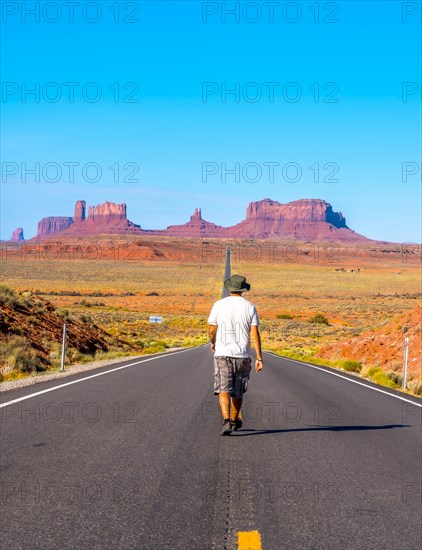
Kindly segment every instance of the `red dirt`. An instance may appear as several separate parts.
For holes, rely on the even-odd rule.
[[[402,368],[404,353],[404,339],[408,336],[409,344],[408,369],[420,378],[422,374],[421,326],[422,308],[418,306],[377,329],[364,332],[360,336],[341,341],[334,344],[327,345],[320,349],[317,356],[329,359],[350,359],[359,361],[368,366],[378,366],[384,369],[398,370]],[[407,328],[406,332],[402,331]]]

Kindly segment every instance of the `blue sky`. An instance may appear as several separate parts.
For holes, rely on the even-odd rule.
[[[323,198],[343,213],[350,228],[371,238],[401,242],[421,242],[421,58],[421,16],[413,13],[418,3],[397,1],[273,2],[274,22],[270,21],[268,3],[179,1],[120,2],[119,21],[114,22],[116,3],[105,0],[91,3],[102,8],[97,22],[86,21],[95,17],[94,9],[81,13],[87,2],[80,1],[71,23],[67,11],[43,13],[40,1],[40,21],[23,11],[34,7],[35,2],[10,2],[13,13],[2,12],[2,165],[0,238],[8,239],[13,229],[24,227],[26,239],[35,235],[37,222],[46,215],[72,215],[75,200],[82,199],[93,205],[106,201],[127,202],[129,219],[149,229],[186,222],[196,206],[202,208],[203,217],[220,225],[232,225],[244,219],[247,203],[269,197],[282,203],[302,198]],[[33,168],[40,165],[40,182],[22,172],[22,167]],[[53,180],[54,164],[60,167],[63,176],[56,183],[42,177],[45,166],[47,178]],[[223,162],[229,170],[239,166],[240,182],[231,174],[222,177]],[[93,169],[81,170],[92,162],[101,169],[101,178],[95,184]],[[39,83],[39,97],[21,95]],[[70,103],[68,82],[76,82],[74,101]],[[218,172],[203,178],[204,163]],[[239,88],[239,97],[224,93],[224,88]],[[408,82],[407,102],[403,102],[402,82]],[[75,163],[74,181],[69,181],[69,163]],[[98,89],[103,94],[96,103],[88,101]],[[274,179],[269,178],[268,163],[274,163]],[[238,9],[238,20],[223,10]],[[273,83],[274,99],[269,98],[269,81]],[[203,97],[204,82],[213,93]],[[339,169],[330,180],[326,181],[333,166]],[[62,99],[52,102],[56,90],[62,93]],[[140,168],[127,183],[133,165]],[[254,183],[255,169],[262,172],[260,179]],[[139,22],[124,22],[125,16]],[[314,176],[319,165],[319,182]],[[251,22],[261,9],[261,17]],[[121,94],[115,102],[118,85]]]

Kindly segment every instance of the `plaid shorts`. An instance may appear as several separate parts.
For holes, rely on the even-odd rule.
[[[232,398],[241,398],[247,390],[248,382],[251,369],[251,358],[239,358],[220,356],[214,357],[214,394],[216,395],[222,392],[228,392]]]

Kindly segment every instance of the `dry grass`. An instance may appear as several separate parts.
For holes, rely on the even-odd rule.
[[[49,262],[32,259],[21,260],[12,257],[3,263],[3,282],[19,291],[72,293],[76,291],[82,296],[47,296],[57,306],[69,310],[70,314],[83,317],[86,322],[93,322],[114,335],[137,344],[145,351],[158,350],[165,346],[184,346],[205,343],[207,336],[207,317],[213,302],[220,297],[223,272],[223,257],[205,262],[197,250],[190,259],[158,261],[137,260],[132,262],[82,260]],[[285,350],[313,357],[320,347],[353,336],[388,322],[394,317],[415,307],[420,297],[420,267],[415,263],[405,262],[390,254],[370,257],[352,248],[347,255],[339,255],[336,261],[312,261],[309,255],[292,262],[282,260],[253,262],[232,260],[232,272],[243,273],[251,283],[253,289],[246,297],[256,304],[261,318],[264,345],[266,349]],[[308,323],[308,319],[320,313],[328,319],[329,325]],[[152,326],[148,321],[149,315],[163,315],[163,325]],[[179,254],[184,242],[178,240]],[[360,272],[351,272],[351,266]]]

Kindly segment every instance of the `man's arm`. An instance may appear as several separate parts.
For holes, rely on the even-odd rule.
[[[211,343],[211,350],[214,351],[215,351],[215,346],[217,330],[217,326],[215,325],[211,325],[210,323],[209,328],[209,339]]]
[[[263,367],[262,357],[261,340],[259,329],[257,325],[251,325],[251,341],[255,349],[256,353],[256,357],[255,368],[256,372],[259,372]]]

